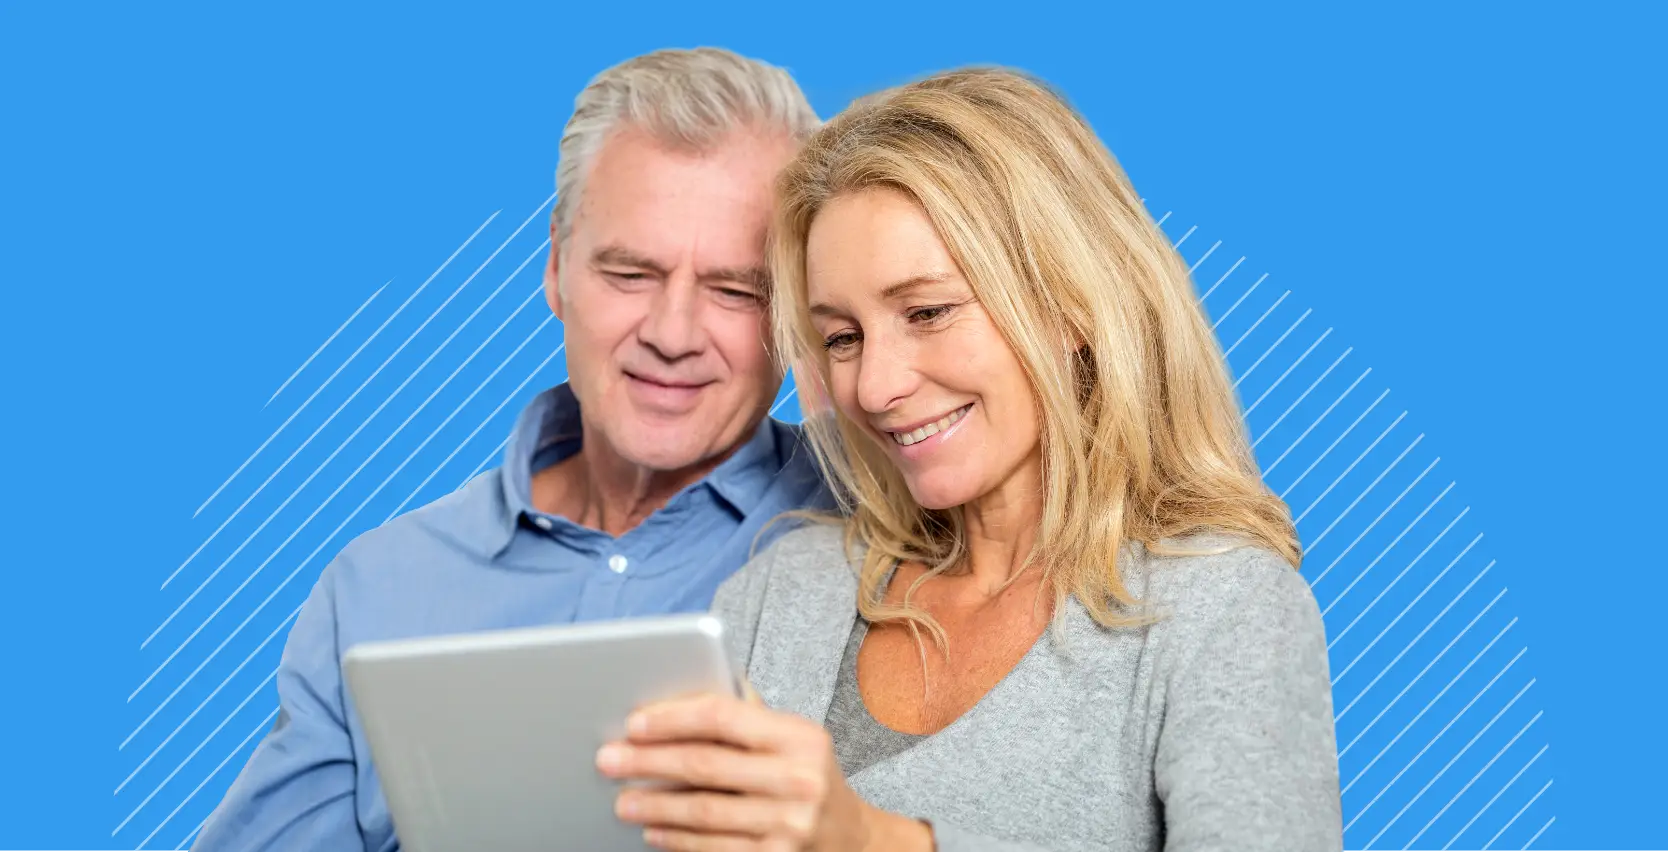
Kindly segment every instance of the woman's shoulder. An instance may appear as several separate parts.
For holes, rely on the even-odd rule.
[[[780,571],[820,571],[832,566],[845,566],[855,554],[848,554],[845,526],[838,517],[817,518],[796,518],[783,522],[790,524],[761,550],[755,561],[767,560]]]
[[[788,518],[777,522],[781,526],[768,538],[762,537],[753,557],[728,581],[727,585],[752,586],[762,585],[827,586],[832,585],[843,589],[848,582],[854,583],[861,550],[848,551],[844,525],[836,518],[819,518]]]
[[[1164,540],[1152,546],[1138,546],[1124,581],[1134,595],[1164,621],[1170,622],[1168,633],[1208,630],[1226,620],[1282,623],[1296,630],[1307,630],[1319,624],[1319,608],[1307,582],[1291,563],[1268,547],[1231,533],[1201,532]]]
[[[772,623],[785,608],[795,611],[796,617],[811,618],[822,612],[842,612],[855,606],[857,587],[855,553],[848,556],[842,524],[799,519],[763,546],[751,560],[722,584],[717,592],[712,609],[725,624],[737,659],[745,667],[750,659],[752,646],[762,624]]]
[[[843,525],[832,519],[785,518],[777,521],[777,530],[766,529],[754,556],[722,584],[718,592],[720,599],[745,597],[759,604],[768,590],[773,596],[782,591],[803,595],[819,590],[839,594],[856,588],[855,555],[848,557]]]

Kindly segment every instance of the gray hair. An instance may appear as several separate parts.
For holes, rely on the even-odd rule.
[[[664,144],[682,150],[706,151],[730,133],[745,128],[780,129],[798,141],[808,137],[821,123],[797,84],[783,69],[718,48],[663,49],[625,61],[597,75],[576,98],[575,109],[562,134],[556,178],[557,202],[552,214],[558,244],[567,240],[589,167],[608,135],[626,125],[645,131]]]

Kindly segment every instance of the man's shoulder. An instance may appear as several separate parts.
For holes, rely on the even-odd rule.
[[[835,502],[823,476],[808,438],[801,426],[767,418],[766,425],[774,434],[775,455],[771,460],[771,480],[770,491],[774,496],[771,511],[796,509],[829,510],[834,508]]]
[[[505,522],[500,469],[494,468],[475,477],[463,486],[422,506],[395,516],[355,537],[342,551],[336,562],[336,571],[357,574],[380,573],[399,566],[430,565],[450,554],[459,558],[468,558],[481,552],[486,539]]]

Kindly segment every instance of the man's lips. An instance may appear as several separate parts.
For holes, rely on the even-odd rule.
[[[657,387],[672,390],[696,390],[712,383],[709,381],[694,381],[683,379],[670,379],[651,376],[625,371],[626,375],[633,380]]]

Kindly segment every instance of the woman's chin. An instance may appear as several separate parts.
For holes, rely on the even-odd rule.
[[[926,510],[939,511],[958,507],[970,501],[972,497],[965,488],[942,483],[909,481],[907,484],[916,503]]]

